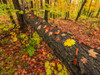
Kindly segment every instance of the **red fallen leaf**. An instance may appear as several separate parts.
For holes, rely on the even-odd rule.
[[[54,27],[50,27],[50,30],[54,29]]]
[[[75,55],[78,56],[78,48],[76,48],[76,50]]]
[[[58,32],[54,32],[54,34],[58,35],[60,33]]]
[[[41,24],[41,22],[38,23]]]
[[[73,61],[74,66],[75,65],[77,65],[77,60],[75,58]]]
[[[31,15],[31,18],[34,19],[34,17],[35,16]]]
[[[84,41],[79,39],[78,42],[79,40],[79,44],[80,44]]]
[[[42,70],[46,68],[43,66],[39,68],[41,69],[39,70]]]
[[[8,66],[6,65],[8,64],[4,64],[4,67]]]
[[[48,27],[44,30],[49,30],[49,27]]]
[[[20,72],[23,72],[22,68],[21,70],[20,68]]]
[[[30,72],[32,69],[33,68],[29,68],[28,71]]]
[[[57,38],[57,41],[61,40],[59,39],[61,38]]]
[[[85,41],[82,42],[86,45],[88,45],[90,44]]]

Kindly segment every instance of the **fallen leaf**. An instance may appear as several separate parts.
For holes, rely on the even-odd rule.
[[[37,24],[38,24],[38,22],[34,23]]]
[[[54,32],[49,32],[49,36],[51,36],[53,33]]]
[[[48,26],[46,25],[42,28],[46,28]]]
[[[75,38],[75,36],[70,36],[70,38]]]
[[[84,57],[83,56],[81,60],[83,63],[87,63],[87,59]]]
[[[49,27],[47,27],[46,30],[49,30]]]
[[[77,65],[77,60],[75,58],[73,61],[74,66],[75,65]]]
[[[45,30],[45,33],[49,32],[47,31],[49,30]]]
[[[78,56],[78,48],[76,48],[76,50],[75,55]]]
[[[35,16],[31,15],[31,18],[34,19],[34,17]]]
[[[57,32],[60,32],[60,30],[57,30]]]
[[[31,16],[31,14],[26,14],[29,16]]]
[[[41,22],[38,23],[41,24]]]
[[[50,27],[50,30],[54,29],[54,27]]]
[[[54,34],[58,35],[60,33],[58,32],[54,32]]]
[[[66,36],[66,34],[61,34],[61,36]]]
[[[94,53],[94,49],[91,49],[88,51],[89,55],[90,56],[91,56],[95,58],[98,58],[95,56],[99,53],[95,52]]]
[[[46,22],[44,19],[43,22]]]
[[[38,30],[42,29],[41,28],[41,25],[39,25],[37,29]]]
[[[57,41],[61,40],[59,39],[61,38],[57,38]]]

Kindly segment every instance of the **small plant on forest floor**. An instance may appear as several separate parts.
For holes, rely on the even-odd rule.
[[[68,75],[67,71],[64,65],[59,63],[55,64],[55,62],[51,62],[47,61],[45,63],[46,75],[53,75],[51,74],[60,75]]]
[[[11,42],[7,39],[8,40],[4,39],[3,42],[5,45],[9,45],[10,43]]]
[[[29,56],[32,56],[36,50],[34,47],[39,46],[41,45],[39,44],[41,40],[41,39],[37,33],[33,33],[33,37],[29,40],[29,44],[27,45],[25,50],[27,50],[29,54]]]

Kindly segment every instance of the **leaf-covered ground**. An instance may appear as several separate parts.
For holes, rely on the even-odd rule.
[[[55,25],[59,27],[58,28],[62,30],[64,32],[66,32],[72,34],[71,38],[74,38],[79,40],[79,43],[83,43],[90,46],[94,48],[96,48],[100,50],[100,18],[99,20],[95,18],[95,19],[90,20],[92,19],[79,20],[78,22],[75,22],[71,20],[72,21],[66,20],[62,20],[64,19],[59,20],[55,19],[57,20],[54,20],[54,24],[52,20],[51,19],[50,23]]]
[[[17,25],[17,27],[11,31],[9,30],[14,26],[9,27],[11,23],[11,21],[9,21],[9,17],[5,22],[5,20],[3,16],[2,19],[0,20],[2,20],[1,24],[5,26],[0,26],[0,30],[1,34],[0,38],[3,38],[1,39],[0,40],[0,75],[70,75],[66,68],[65,67],[61,62],[54,54],[53,52],[44,41],[40,38],[36,32],[32,31],[32,33],[30,32],[31,28],[29,24],[28,26],[28,30],[23,30],[24,32],[19,31],[19,25]],[[38,37],[31,37],[31,35],[34,35]],[[33,50],[33,55],[31,51]],[[7,17],[9,16],[4,16]],[[36,41],[35,43],[33,42]],[[37,43],[38,45],[35,44]],[[4,33],[5,32],[7,33]],[[5,36],[6,35],[8,36]],[[35,45],[32,45],[33,44]]]

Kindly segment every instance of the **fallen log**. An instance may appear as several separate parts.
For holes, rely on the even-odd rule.
[[[25,21],[26,21],[31,24],[31,25],[43,39],[54,52],[57,57],[59,57],[59,58],[64,64],[71,74],[72,75],[100,75],[100,51],[96,49],[94,49],[82,43],[80,45],[78,41],[79,40],[73,39],[75,42],[75,44],[70,46],[71,45],[64,46],[65,41],[69,39],[73,40],[70,38],[70,34],[66,33],[64,33],[61,31],[56,27],[53,28],[49,23],[45,22],[45,20],[41,19],[41,18],[34,15],[30,13],[31,14],[26,14],[24,15]],[[70,42],[70,41],[66,43],[72,44]]]

